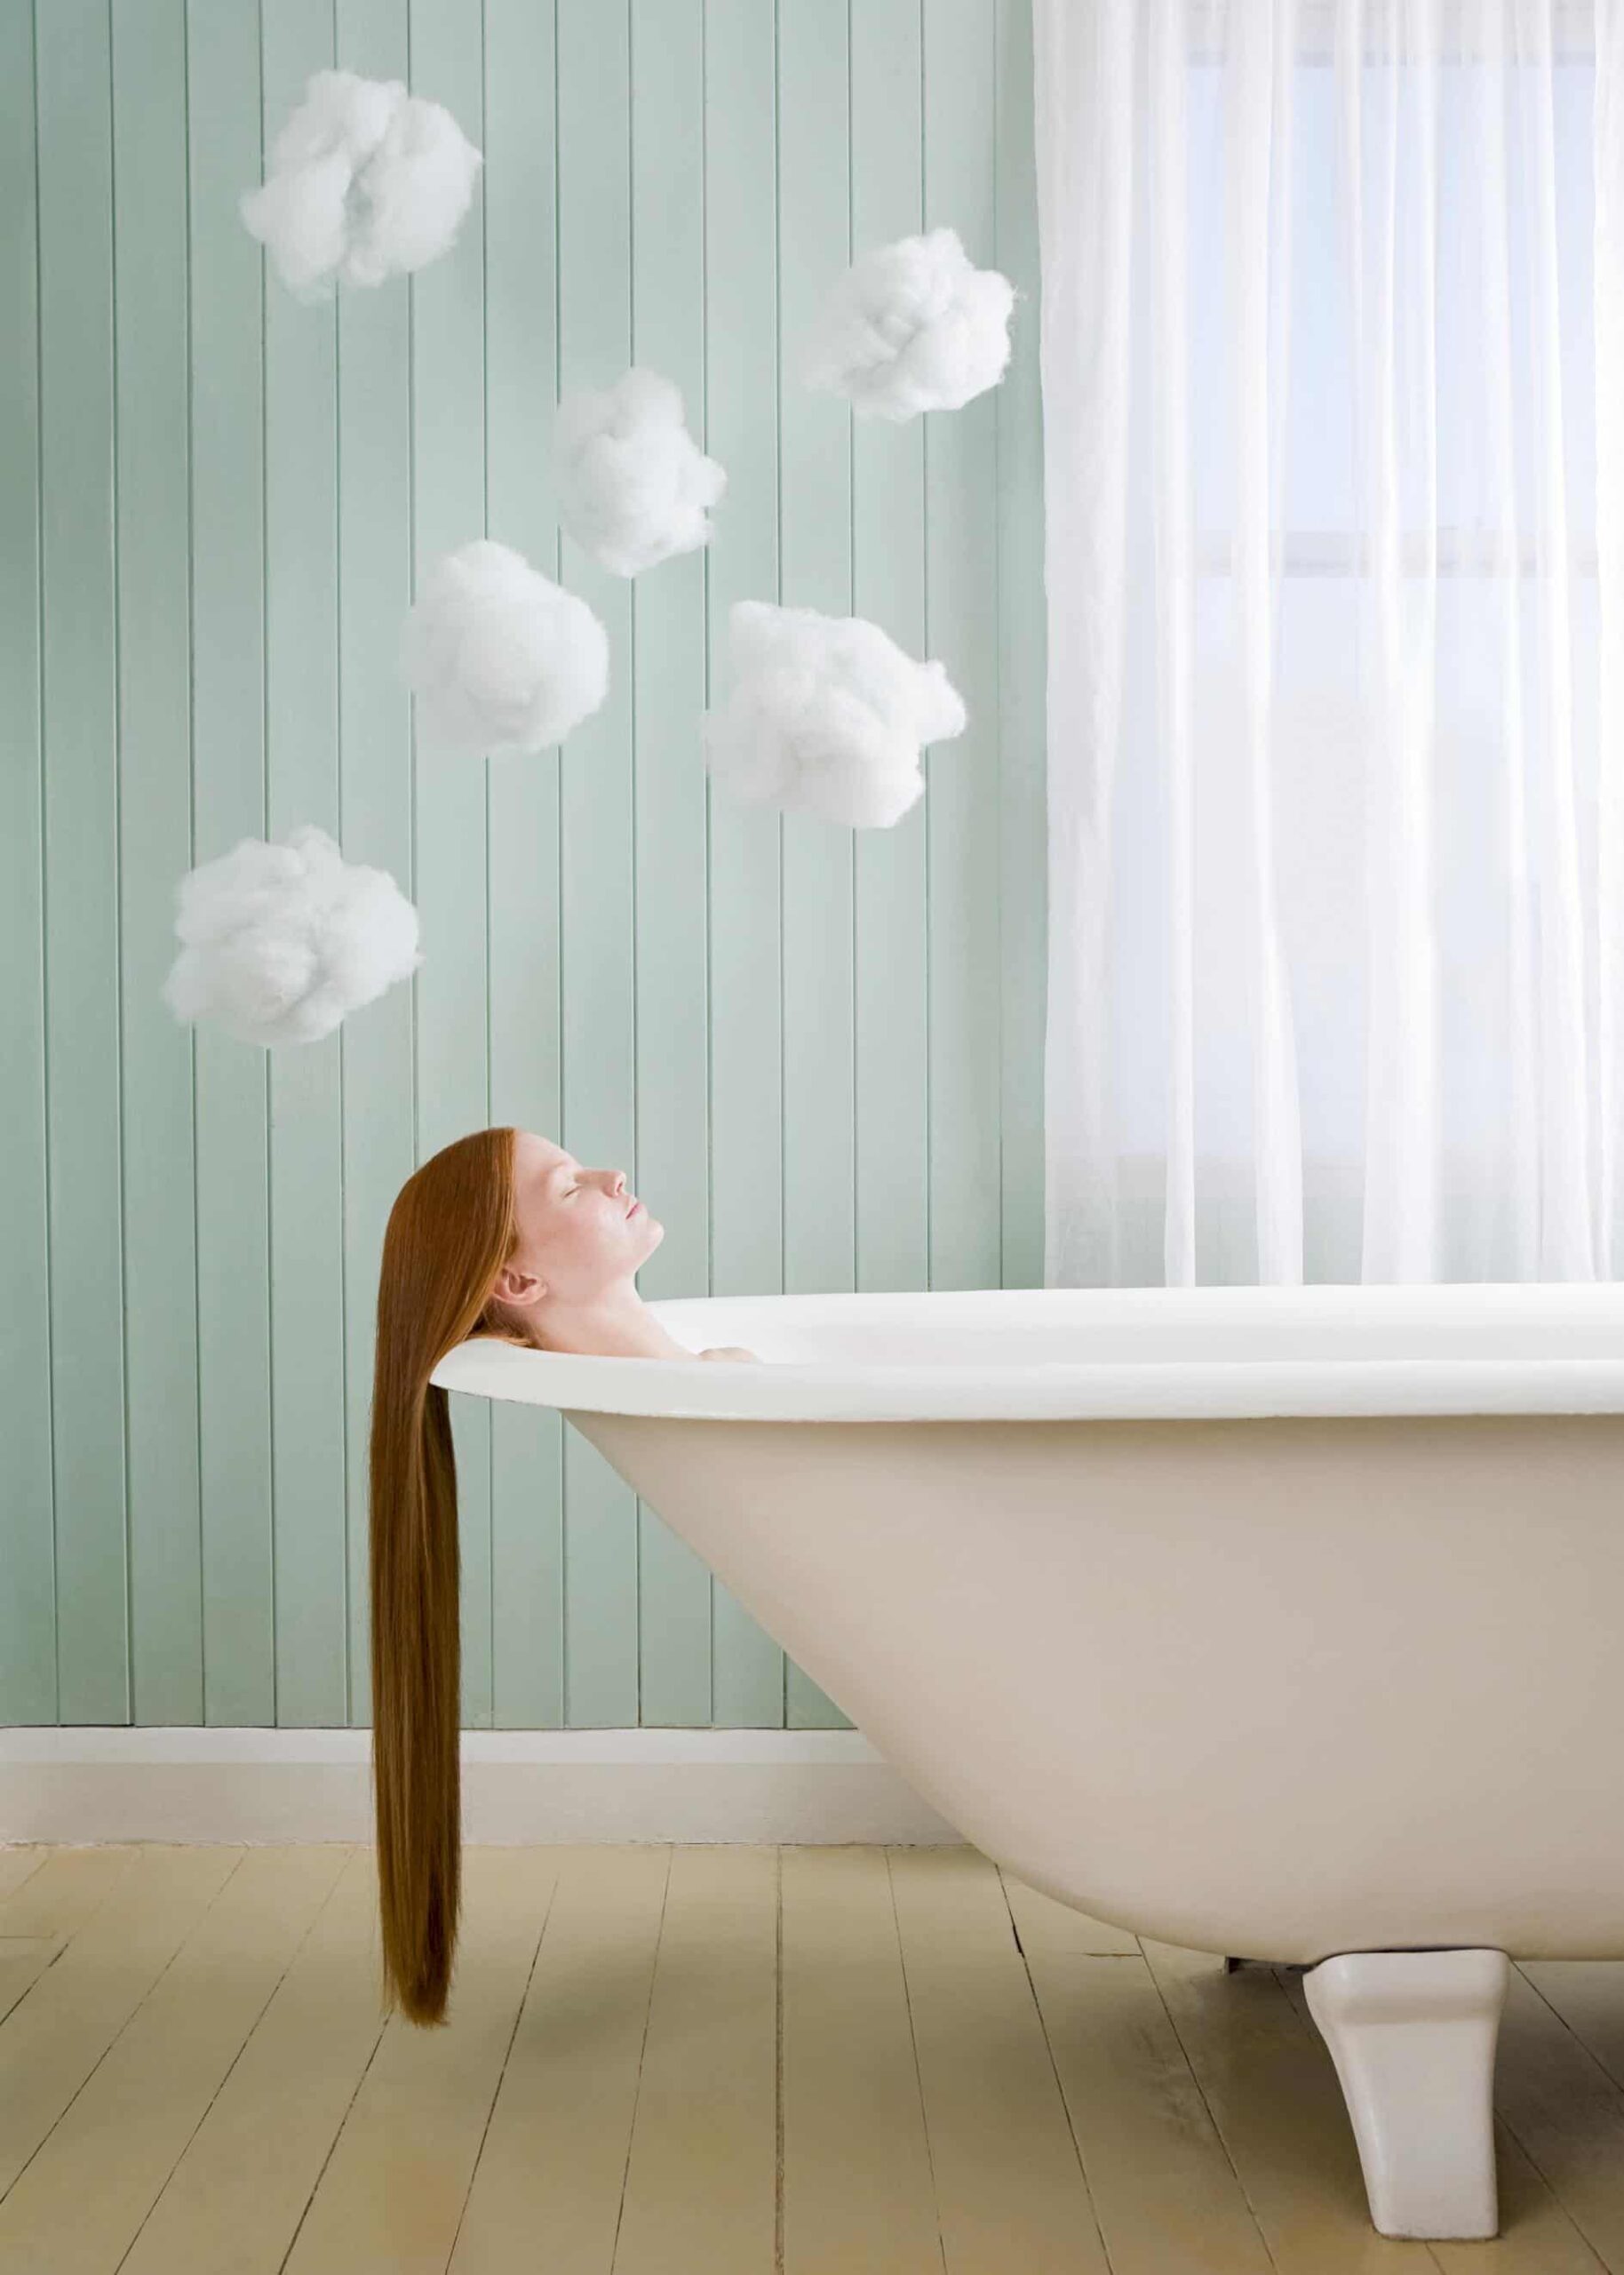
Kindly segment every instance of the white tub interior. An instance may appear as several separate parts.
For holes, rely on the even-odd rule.
[[[1624,1286],[1497,1286],[1138,1289],[969,1291],[721,1298],[665,1300],[652,1306],[670,1333],[691,1347],[736,1343],[776,1363],[912,1368],[972,1365],[991,1369],[1048,1366],[1466,1359],[1624,1359]]]

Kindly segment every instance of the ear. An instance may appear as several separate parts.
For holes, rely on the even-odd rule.
[[[498,1272],[491,1293],[504,1303],[518,1306],[532,1305],[548,1293],[545,1285],[535,1273],[510,1265],[506,1265]]]

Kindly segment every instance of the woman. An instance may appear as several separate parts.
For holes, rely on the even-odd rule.
[[[502,1127],[473,1132],[434,1154],[401,1187],[386,1228],[379,1278],[370,1463],[370,1528],[374,1782],[385,1997],[420,2025],[444,2022],[460,1903],[460,1652],[456,1471],[447,1394],[428,1379],[442,1356],[470,1336],[490,1335],[548,1350],[689,1361],[697,1355],[673,1339],[644,1307],[633,1275],[662,1240],[665,1227],[628,1192],[622,1172],[584,1168],[565,1151],[531,1132]],[[754,1354],[727,1346],[698,1353],[700,1359],[752,1359]]]

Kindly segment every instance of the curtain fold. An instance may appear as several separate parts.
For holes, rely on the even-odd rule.
[[[1620,1267],[1620,1003],[1624,970],[1624,0],[1034,0],[1049,667],[1049,984],[1047,1063],[1048,1281],[1612,1278]]]
[[[1281,939],[1272,776],[1274,644],[1279,557],[1271,538],[1280,511],[1284,465],[1278,404],[1287,396],[1290,331],[1280,317],[1290,260],[1293,8],[1284,0],[1278,6],[1237,9],[1225,28],[1225,203],[1235,488],[1233,570],[1244,762],[1239,780],[1247,852],[1241,892],[1246,920],[1246,966],[1249,989],[1254,1173],[1258,1273],[1266,1281],[1299,1281],[1302,1276],[1302,1223],[1297,1081],[1287,977]]]
[[[1064,674],[1050,674],[1047,693],[1049,725],[1076,754],[1060,797],[1048,799],[1049,890],[1063,891],[1075,916],[1063,939],[1051,938],[1046,1045],[1046,1204],[1051,1279],[1112,1281],[1121,1263],[1112,1199],[1106,1099],[1112,871],[1107,834],[1122,713],[1126,482],[1119,441],[1128,417],[1131,192],[1135,169],[1135,110],[1120,97],[1136,76],[1138,0],[1102,0],[1087,9],[1052,8],[1045,19],[1035,92],[1039,210],[1072,217],[1044,263],[1040,368],[1045,399],[1072,394],[1086,414],[1046,437],[1046,591],[1078,643]],[[1071,507],[1058,521],[1053,507],[1058,492]]]
[[[1167,778],[1164,834],[1168,966],[1166,1060],[1167,1110],[1164,1277],[1170,1285],[1195,1281],[1194,975],[1192,711],[1194,616],[1194,553],[1190,468],[1188,289],[1183,217],[1187,212],[1189,109],[1186,95],[1190,21],[1182,0],[1156,0],[1149,19],[1150,228],[1166,251],[1151,284],[1156,351],[1150,360],[1152,437],[1157,724]]]
[[[1597,1248],[1604,1276],[1612,1277],[1620,1237],[1619,1119],[1624,1105],[1620,1079],[1620,1008],[1624,1003],[1624,418],[1599,418],[1596,435],[1596,506],[1598,601],[1597,802],[1599,996],[1594,1127]],[[1596,0],[1595,28],[1593,328],[1596,400],[1608,407],[1624,404],[1624,0]]]

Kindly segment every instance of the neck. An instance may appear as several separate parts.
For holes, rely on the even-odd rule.
[[[584,1354],[657,1358],[689,1357],[693,1355],[672,1338],[649,1314],[630,1277],[602,1289],[584,1302],[544,1297],[530,1313],[532,1331],[545,1348]]]

